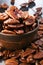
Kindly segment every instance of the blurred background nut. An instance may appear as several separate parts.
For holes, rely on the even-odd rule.
[[[12,58],[5,61],[5,63],[7,65],[15,65],[13,64],[18,65],[18,61],[15,59]]]
[[[1,4],[1,6],[3,9],[7,9],[8,7],[9,6],[5,3]]]
[[[14,5],[15,1],[16,0],[11,0],[11,4]]]

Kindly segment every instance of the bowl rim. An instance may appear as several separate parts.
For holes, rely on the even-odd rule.
[[[25,35],[30,34],[36,30],[38,29],[39,25],[39,21],[37,19],[37,27],[31,31],[28,32],[23,34],[17,35],[11,34],[7,34],[0,32],[1,35],[8,36],[21,36]]]

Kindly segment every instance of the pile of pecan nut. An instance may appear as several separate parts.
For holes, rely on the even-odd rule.
[[[43,65],[43,18],[38,19],[41,21],[39,22],[40,24],[39,24],[39,28],[37,34],[39,34],[36,36],[36,39],[30,44],[31,45],[25,48],[25,49],[20,49],[20,50],[8,50],[4,48],[3,47],[2,45],[0,45],[0,59],[3,59],[5,61],[5,65]],[[9,19],[7,19],[7,22],[6,21],[4,21],[4,26],[3,27],[4,27],[4,30],[6,27],[5,26],[6,26],[6,22],[7,24],[11,25],[12,23],[11,24],[9,20],[11,20],[14,23],[12,19],[13,17],[12,14],[10,15],[9,9],[8,10],[6,10],[6,12],[7,14],[4,14],[4,15],[7,15],[7,17],[6,16],[3,17],[2,15],[3,19],[0,20],[2,21],[3,24],[3,20],[5,20],[5,18],[8,18],[8,12],[9,12],[9,15],[11,17],[11,19],[9,18]],[[19,21],[18,20],[16,20],[17,23],[19,23]],[[39,17],[40,15],[38,15]],[[18,9],[17,9],[18,12]],[[13,8],[12,8],[13,9]],[[12,11],[11,11],[12,12]],[[21,12],[21,11],[20,12]],[[18,18],[18,17],[17,17]],[[32,18],[33,19],[33,18]],[[9,22],[8,21],[9,21]],[[22,26],[22,25],[21,26]]]
[[[4,11],[6,12],[1,13],[0,11],[0,28],[1,26],[0,30],[2,33],[9,34],[16,34],[14,35],[19,34],[23,34],[28,32],[31,31],[37,27],[36,17],[34,16],[28,15],[30,14],[26,11],[24,12],[16,7],[17,6],[11,6],[7,8],[8,9]]]
[[[17,65],[43,65],[43,25],[42,27],[43,23],[42,20],[43,22],[43,18],[41,18],[39,26],[39,29],[37,33],[39,35],[37,35],[35,40],[30,44],[31,45],[23,49],[17,50],[8,50],[2,47],[4,46],[0,45],[0,59],[3,59],[5,63],[5,65],[11,65],[9,64],[14,65],[14,64]],[[41,27],[40,28],[40,26],[41,26]]]

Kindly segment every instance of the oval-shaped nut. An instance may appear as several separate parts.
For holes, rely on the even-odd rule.
[[[3,30],[0,32],[7,34],[17,34],[15,32],[7,30]]]
[[[43,31],[38,31],[39,36],[40,35],[43,35]]]
[[[8,65],[18,65],[18,61],[15,59],[12,58],[7,60],[6,59],[5,64]]]
[[[39,47],[33,43],[31,43],[33,49],[37,49]]]
[[[13,31],[17,33],[15,34],[23,34],[24,32],[24,30],[15,30]]]
[[[0,6],[4,9],[7,9],[8,7],[9,6],[5,3],[4,3]]]
[[[33,24],[34,24],[35,20],[35,17],[29,16],[27,16],[29,17],[22,22],[26,24],[25,25],[29,26]]]
[[[16,13],[15,15],[15,12],[10,10],[7,11],[6,9],[5,13],[8,15],[10,15],[8,16],[14,19],[17,18],[15,19],[19,19],[19,18]]]
[[[9,25],[20,23],[19,21],[14,18],[14,19],[9,18],[9,20],[8,18],[5,22],[4,20],[4,24],[8,24],[6,25],[11,24]]]
[[[21,54],[21,57],[26,57],[31,54],[35,52],[36,51],[30,48],[27,48],[24,53]]]
[[[35,43],[37,46],[38,47],[43,45],[43,42],[41,40],[37,40]]]
[[[40,24],[39,26],[39,30],[43,31],[43,24]]]
[[[43,57],[43,51],[42,51],[40,52],[39,52],[34,55],[34,59],[42,59]]]
[[[0,13],[0,20],[2,21],[7,19],[8,17],[9,16],[5,13]]]
[[[8,25],[8,27],[14,29],[15,27],[15,29],[24,27],[24,25],[22,24],[18,24],[16,25]]]

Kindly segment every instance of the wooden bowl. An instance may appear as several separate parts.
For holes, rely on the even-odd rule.
[[[12,50],[17,49],[18,49],[22,48],[26,46],[34,40],[36,35],[37,35],[38,28],[39,24],[38,20],[37,22],[37,27],[33,30],[29,32],[19,35],[9,34],[1,33],[0,31],[0,42],[3,46],[4,47],[8,49],[14,49]]]

